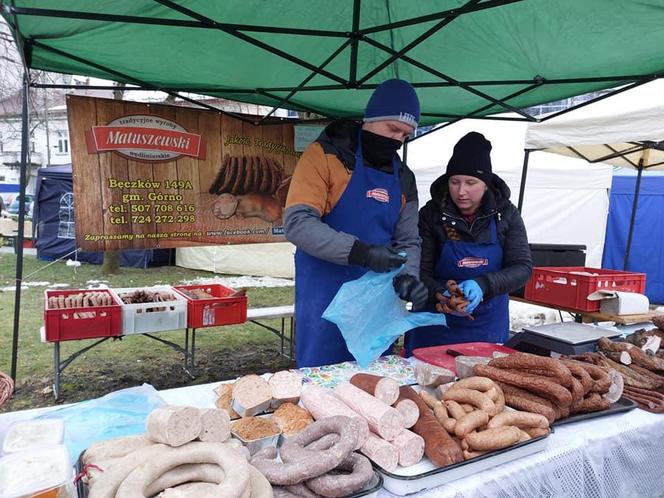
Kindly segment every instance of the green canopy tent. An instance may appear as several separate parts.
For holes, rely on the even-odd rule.
[[[312,113],[329,118],[360,117],[371,91],[381,82],[394,76],[413,82],[422,103],[422,124],[448,123],[467,117],[538,121],[523,108],[601,89],[637,85],[658,77],[664,69],[661,48],[664,44],[664,5],[657,1],[629,0],[435,0],[424,2],[401,0],[301,0],[277,1],[251,0],[206,1],[140,0],[5,0],[2,13],[11,28],[25,65],[24,104],[31,84],[28,70],[36,69],[98,77],[180,96],[180,92],[200,94]],[[15,378],[20,301],[20,284],[16,291],[11,376]],[[16,280],[19,285],[22,275],[22,245],[19,240]],[[24,125],[22,164],[27,159],[27,131]],[[491,116],[511,111],[510,117]],[[22,168],[22,190],[26,178]],[[255,124],[271,124],[261,119]]]

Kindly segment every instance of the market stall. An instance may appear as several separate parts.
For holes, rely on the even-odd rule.
[[[399,465],[399,455],[390,457],[398,440],[389,434],[395,427],[386,422],[390,417],[367,418],[366,405],[351,407],[355,400],[369,396],[370,403],[389,403],[412,384],[415,389],[429,393],[414,404],[420,408],[420,419],[428,408],[426,403],[444,403],[452,420],[452,399],[469,401],[466,390],[479,394],[486,377],[470,376],[449,385],[447,390],[432,389],[434,377],[443,376],[439,381],[450,381],[441,368],[392,356],[377,360],[364,370],[352,362],[319,368],[285,371],[260,377],[249,375],[230,382],[192,386],[158,392],[148,386],[112,393],[102,398],[72,405],[0,414],[0,440],[10,460],[18,460],[40,436],[65,444],[67,451],[50,453],[78,463],[78,489],[92,498],[106,482],[99,470],[109,470],[113,455],[109,453],[101,461],[93,455],[111,451],[132,454],[130,443],[137,452],[155,452],[156,446],[178,445],[192,437],[200,440],[169,449],[170,454],[211,444],[251,453],[251,464],[270,479],[283,483],[282,474],[256,456],[266,444],[277,442],[276,434],[288,434],[288,438],[279,437],[279,446],[285,450],[286,440],[338,419],[336,404],[351,417],[371,426],[371,439],[385,451],[375,453],[366,442],[355,455],[368,455],[373,467],[360,489],[341,496],[391,496],[454,497],[505,494],[511,496],[558,495],[574,497],[597,496],[656,496],[664,485],[661,473],[652,471],[651,464],[663,457],[664,440],[660,415],[637,408],[604,408],[606,413],[575,414],[553,422],[552,432],[533,432],[532,441],[524,441],[479,455],[466,452],[470,458],[453,463],[433,465],[429,458],[437,458],[429,447],[409,444],[411,460]],[[547,417],[534,413],[526,414],[508,384],[499,382],[507,405],[515,408],[491,416],[488,430],[479,422],[474,433],[480,435],[499,430],[507,433],[518,428],[502,425],[508,420],[530,432]],[[506,375],[519,364],[517,354],[491,360],[481,373],[495,376]],[[54,483],[55,488],[74,490],[69,480],[75,473],[70,468],[66,481]],[[407,433],[417,444],[422,430],[418,421]],[[196,427],[181,419],[207,415],[207,421]],[[135,435],[146,431],[147,437],[163,444],[150,447]],[[110,437],[121,437],[127,447],[121,452],[113,442],[102,443]],[[30,438],[21,434],[20,427],[43,428]],[[64,432],[42,430],[64,422]],[[602,344],[603,351],[610,356],[612,344]],[[429,412],[435,423],[439,407]],[[366,384],[375,375],[381,384]],[[230,472],[241,472],[239,466],[225,468]],[[539,366],[558,361],[544,358]],[[125,411],[122,420],[110,415]],[[257,438],[251,432],[267,430]],[[256,496],[271,496],[267,490]],[[403,386],[392,392],[392,385]],[[207,427],[204,437],[200,427]],[[28,466],[23,472],[35,470]]]

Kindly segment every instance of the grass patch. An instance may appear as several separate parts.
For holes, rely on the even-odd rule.
[[[119,340],[109,340],[80,356],[63,373],[61,379],[61,402],[71,402],[100,396],[111,391],[148,382],[161,389],[226,379],[251,372],[265,372],[287,367],[291,364],[279,354],[280,344],[278,337],[262,328],[250,323],[244,325],[198,329],[196,340],[197,377],[193,380],[184,372],[182,355],[158,342],[143,336],[126,336]],[[39,330],[43,323],[43,310],[44,286],[26,288],[21,292],[20,325],[17,371],[17,391],[13,398],[0,408],[0,412],[55,404],[50,387],[53,381],[53,344],[40,342]],[[24,281],[68,284],[72,289],[89,287],[88,281],[101,280],[110,287],[136,287],[159,284],[174,284],[201,277],[214,277],[212,273],[176,267],[163,267],[143,269],[122,268],[120,274],[106,277],[101,274],[101,266],[84,264],[75,269],[60,262],[52,264],[39,260],[33,256],[25,256],[24,261]],[[0,296],[0,370],[8,374],[10,370],[15,291],[1,291]],[[294,299],[293,287],[251,288],[248,293],[250,307],[260,307],[292,304]],[[16,257],[9,253],[0,253],[0,288],[14,285]],[[82,340],[61,342],[61,360],[96,340]],[[184,346],[184,330],[160,333],[160,337]],[[272,325],[276,327],[281,321],[274,320]]]

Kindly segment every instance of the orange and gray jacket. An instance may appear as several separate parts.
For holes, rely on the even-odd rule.
[[[297,163],[290,186],[285,211],[285,237],[300,249],[320,259],[341,265],[353,264],[355,260],[361,260],[366,246],[353,235],[336,231],[320,219],[330,213],[340,199],[348,184],[354,168],[357,138],[361,123],[348,120],[339,120],[328,125],[315,142],[308,146]],[[411,170],[399,160],[400,166],[398,171],[401,188],[401,212],[391,243],[393,248],[407,253],[408,257],[404,272],[419,277],[420,257],[420,239],[418,231],[418,202],[415,178]],[[391,173],[393,167],[389,164],[384,171]]]

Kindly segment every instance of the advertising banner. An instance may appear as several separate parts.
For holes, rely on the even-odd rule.
[[[185,246],[283,241],[283,211],[290,178],[300,153],[294,150],[294,126],[276,119],[257,126],[217,112],[181,106],[160,105],[68,95],[67,105],[71,144],[77,244],[86,251],[181,247]],[[248,116],[257,121],[260,117]]]

